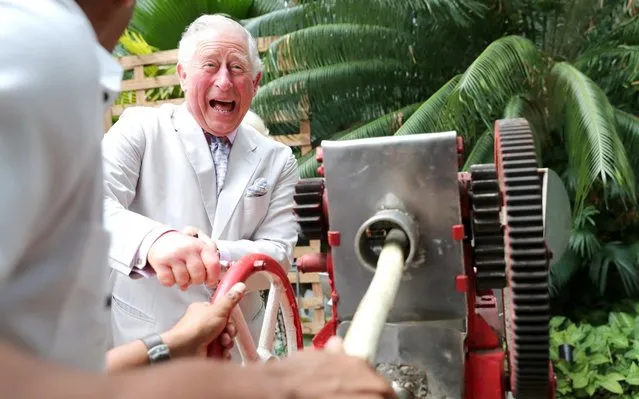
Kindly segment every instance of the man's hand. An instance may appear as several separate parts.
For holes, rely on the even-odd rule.
[[[324,350],[307,349],[279,362],[270,363],[264,366],[270,368],[285,386],[285,390],[293,397],[301,399],[340,399],[344,398],[367,399],[396,398],[394,392],[389,382],[379,374],[364,360],[346,355],[343,351],[341,338],[333,337],[327,344]]]
[[[229,318],[231,312],[241,299],[246,291],[246,286],[242,283],[238,283],[230,289],[228,293],[213,304],[202,302],[190,304],[185,314],[174,327],[161,336],[170,349],[173,356],[180,357],[206,356],[207,348],[218,336],[224,349],[224,357],[230,360],[230,351],[233,347],[233,339],[237,333],[235,327]]]
[[[220,267],[218,251],[213,241],[204,241],[182,232],[171,231],[160,236],[150,248],[147,257],[147,261],[154,270],[160,283],[167,287],[176,284],[184,291],[189,285],[206,283],[209,287],[213,287],[217,284],[220,272]]]

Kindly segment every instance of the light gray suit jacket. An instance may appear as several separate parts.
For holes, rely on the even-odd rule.
[[[180,230],[187,226],[197,227],[219,242],[235,261],[246,254],[264,253],[279,261],[287,271],[290,267],[297,238],[297,228],[292,209],[294,188],[299,178],[294,157],[290,148],[260,134],[249,126],[240,125],[232,147],[224,187],[217,198],[215,170],[211,153],[202,130],[184,105],[167,104],[157,108],[143,107],[128,108],[103,139],[105,205],[104,212],[106,228],[111,234],[112,243],[109,254],[113,285],[112,322],[113,344],[120,345],[153,332],[163,332],[178,321],[191,302],[209,300],[210,294],[205,286],[192,286],[184,293],[176,287],[168,288],[161,286],[156,278],[132,279],[127,275],[135,261],[140,244],[148,233],[158,227],[168,227]],[[240,305],[249,324],[258,316],[263,305],[258,293],[245,296]],[[251,196],[248,190],[257,178],[264,178],[268,184],[265,195]],[[257,337],[259,322],[252,326],[253,335]]]

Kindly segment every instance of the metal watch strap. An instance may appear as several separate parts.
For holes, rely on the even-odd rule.
[[[170,352],[168,347],[164,342],[159,334],[155,333],[145,337],[140,340],[146,345],[148,357],[151,364],[166,361],[171,359]]]

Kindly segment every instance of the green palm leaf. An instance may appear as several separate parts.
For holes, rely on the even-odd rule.
[[[393,59],[407,64],[414,63],[414,46],[411,46],[412,37],[401,31],[385,27],[353,24],[323,24],[296,31],[281,37],[272,43],[269,50],[267,59],[272,68],[283,74],[335,64],[353,61]]]
[[[569,283],[572,278],[582,266],[582,260],[576,253],[569,248],[567,248],[558,262],[554,263],[551,267],[549,275],[549,293],[552,298],[556,298],[564,287]]]
[[[461,78],[459,75],[454,77],[438,90],[427,100],[422,104],[419,108],[394,135],[402,135],[433,132],[438,129],[438,123],[440,115],[448,97],[452,93]]]
[[[630,160],[636,177],[639,177],[639,118],[633,115],[617,109],[614,114],[618,133],[623,144],[626,150],[626,153],[630,155]]]
[[[589,266],[589,274],[592,282],[599,286],[600,294],[604,295],[607,286],[609,269],[611,266],[616,268],[617,273],[620,279],[626,295],[631,296],[639,294],[639,278],[637,270],[636,256],[632,247],[620,243],[612,242],[604,245],[592,260]]]
[[[393,135],[412,114],[417,110],[421,103],[415,103],[387,114],[377,119],[355,128],[340,132],[330,137],[330,140],[350,140]],[[316,170],[319,164],[315,159],[315,150],[311,154],[305,155],[298,160],[300,177],[305,178],[317,176]]]
[[[245,18],[253,0],[193,0],[185,1],[163,0],[139,0],[131,22],[132,29],[143,34],[147,42],[161,50],[168,50],[177,48],[178,43],[185,28],[198,17],[203,14],[223,13],[237,19]]]
[[[578,173],[575,206],[576,211],[583,207],[586,197],[595,181],[601,179],[605,190],[609,187],[608,183],[615,183],[628,198],[634,199],[635,186],[633,173],[621,141],[617,135],[613,110],[601,89],[582,73],[568,63],[557,63],[551,71],[553,86],[551,90],[553,103],[564,121],[564,134],[567,140],[569,161]]]
[[[240,21],[247,30],[255,37],[262,37],[283,35],[303,28],[312,24],[306,19],[305,8],[305,4],[273,11],[266,14]]]
[[[466,158],[462,171],[468,171],[472,165],[490,163],[494,162],[494,137],[492,129],[489,129],[482,133],[476,141],[470,153]]]
[[[419,100],[425,84],[419,76],[415,77],[404,63],[387,60],[353,62],[323,67],[291,74],[272,81],[261,87],[253,101],[253,107],[268,125],[284,121],[297,121],[308,118],[312,121],[312,131],[314,140],[319,140],[353,125],[371,120],[393,110]],[[276,130],[271,134],[279,134]]]
[[[501,112],[511,97],[525,91],[530,88],[537,69],[540,63],[539,53],[532,42],[522,37],[516,36],[507,36],[490,44],[468,68],[464,73],[454,91],[449,97],[444,114],[447,120],[445,125],[457,127],[465,137],[474,136],[475,111],[486,128],[492,126],[494,120]]]
[[[274,11],[283,9],[288,7],[291,2],[287,0],[253,0],[247,16],[252,17],[263,15]]]

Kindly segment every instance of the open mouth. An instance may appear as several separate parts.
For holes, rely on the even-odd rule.
[[[234,101],[225,101],[215,100],[211,100],[210,99],[209,104],[215,111],[222,113],[229,113],[233,112],[236,106],[236,102]]]

